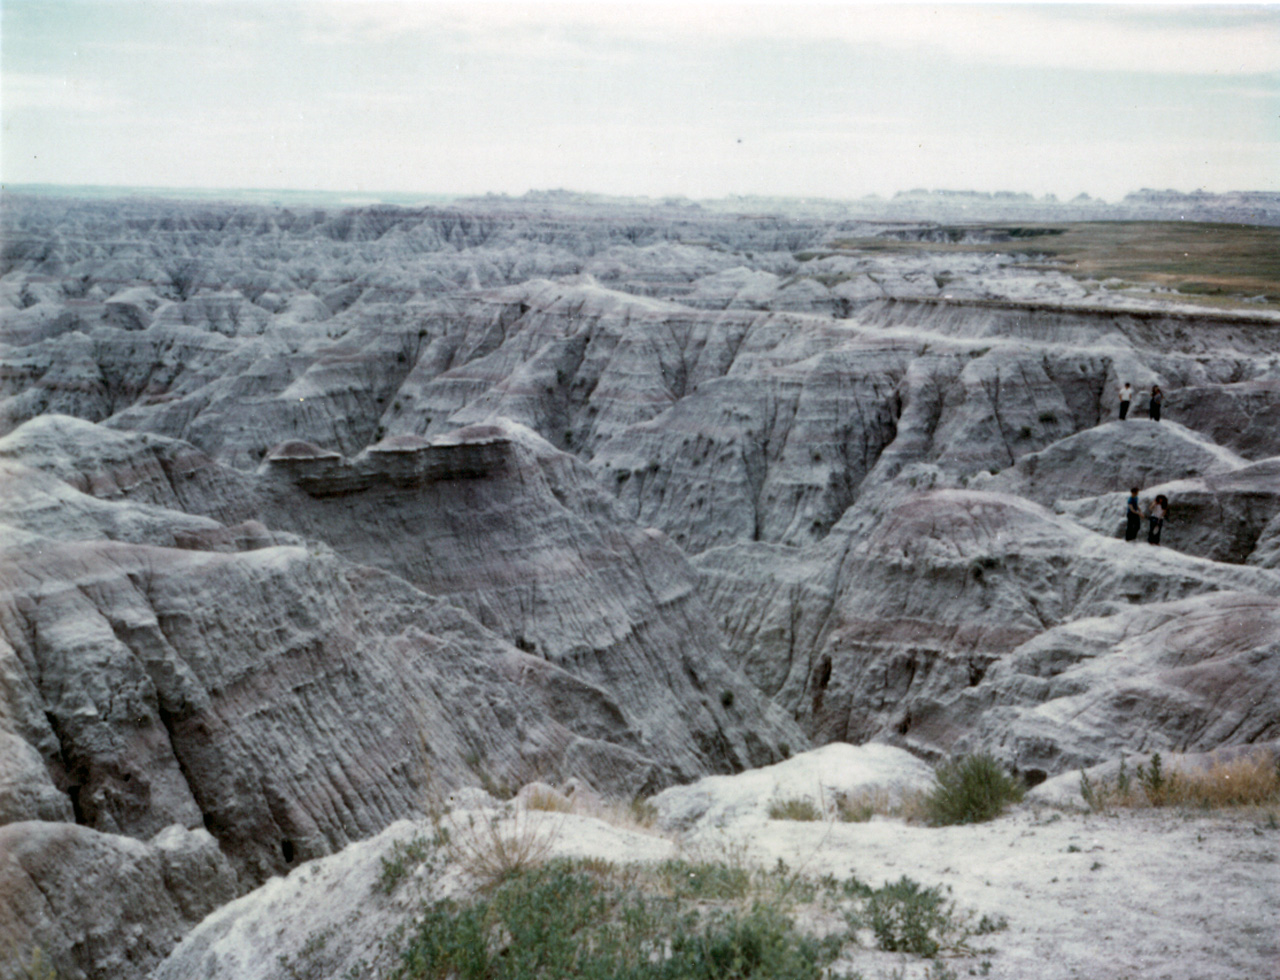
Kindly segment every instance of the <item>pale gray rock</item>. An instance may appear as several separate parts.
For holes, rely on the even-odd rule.
[[[2,519],[10,529],[0,555],[0,658],[8,692],[0,733],[26,742],[22,766],[0,789],[6,819],[73,818],[96,829],[144,837],[171,823],[210,828],[247,883],[369,834],[426,803],[429,793],[472,780],[515,786],[538,776],[575,777],[612,794],[633,795],[703,772],[742,768],[778,757],[778,742],[803,745],[803,735],[729,667],[684,558],[661,534],[627,524],[581,464],[517,425],[494,425],[438,438],[392,437],[352,462],[300,440],[281,445],[256,482],[228,475],[187,444],[148,435],[112,432],[77,420],[46,418],[19,428],[0,448],[32,459],[45,473],[8,461]],[[262,517],[325,541],[361,564],[252,519],[229,525],[145,501],[202,509],[257,506]],[[377,563],[458,604],[449,605],[369,565]]]
[[[1170,510],[1161,539],[1162,546],[1218,561],[1276,567],[1270,557],[1275,535],[1274,523],[1280,514],[1280,457],[1224,469],[1193,479],[1181,479],[1142,487],[1140,498],[1145,513],[1155,496],[1162,494],[1169,498]],[[1122,532],[1128,491],[1091,498],[1059,502],[1056,509],[1100,533],[1119,536]],[[1146,526],[1139,537],[1145,540]]]
[[[973,208],[979,197],[916,195],[874,206],[876,225],[817,201],[788,216],[759,199],[726,204],[604,202],[554,194],[432,207],[262,207],[6,196],[0,291],[0,744],[15,761],[0,777],[0,816],[79,823],[144,839],[171,824],[210,829],[244,887],[370,836],[438,796],[481,782],[495,793],[536,780],[622,796],[772,761],[815,740],[890,741],[928,759],[970,747],[990,747],[1030,779],[1149,747],[1211,749],[1274,736],[1274,613],[1280,558],[1276,481],[1280,316],[1174,307],[1037,265],[1003,229],[921,222],[920,207]],[[1174,499],[1163,549],[1114,540],[1124,490],[1135,480]],[[1000,244],[1005,251],[902,253],[892,239]],[[1082,206],[986,197],[991,210],[1060,217]],[[1113,421],[1122,380],[1139,392],[1125,426]],[[1148,422],[1147,391],[1166,389],[1165,422]],[[1160,194],[1124,212],[1171,206]]]
[[[1265,568],[1280,570],[1280,514],[1271,519],[1263,529],[1259,536],[1254,549],[1249,558],[1249,562]]]
[[[1236,452],[1249,459],[1258,459],[1280,455],[1280,377],[1276,376],[1276,358],[1270,360],[1270,377],[1217,385],[1194,385],[1168,392],[1165,416],[1181,420],[1217,443]]]
[[[1137,486],[1146,494],[1153,485],[1202,476],[1219,476],[1246,466],[1246,460],[1178,423],[1131,419],[1110,421],[1058,441],[1037,452],[1020,456],[1013,467],[986,484],[984,488],[1016,493],[1050,506],[1056,501],[1110,494]],[[1123,505],[1116,514],[1119,525],[1123,525]]]
[[[837,820],[838,799],[880,792],[891,805],[901,802],[904,796],[930,789],[935,784],[933,768],[907,751],[883,744],[853,745],[834,743],[797,755],[773,765],[734,775],[708,776],[690,784],[672,787],[653,797],[652,803],[658,814],[659,826],[672,831],[710,830],[745,819],[764,820],[772,803],[805,800],[826,819]]]
[[[28,980],[27,968],[35,961],[65,980],[142,980],[205,915],[236,896],[235,874],[207,831],[168,826],[149,841],[107,834],[69,823],[36,821],[0,826],[0,891],[6,898],[0,905],[0,948],[7,950],[0,967],[2,980]]]
[[[430,594],[444,596],[516,646],[531,651],[602,690],[616,692],[618,747],[585,744],[573,750],[612,774],[647,755],[675,774],[700,772],[720,758],[736,768],[771,760],[777,742],[799,736],[790,723],[770,713],[725,665],[719,635],[697,593],[697,580],[678,549],[661,533],[632,525],[582,464],[522,426],[497,420],[429,440],[393,436],[351,462],[324,456],[308,458],[299,451],[264,466],[264,516],[268,524],[326,541],[350,560],[390,570]],[[726,692],[734,700],[734,714],[721,704]]]
[[[724,309],[732,307],[759,310],[769,310],[778,297],[781,284],[779,277],[767,271],[753,270],[744,266],[734,268],[724,270],[698,280],[681,300],[688,305],[709,309]]]
[[[70,799],[50,782],[44,762],[35,747],[12,731],[0,730],[0,755],[6,760],[0,770],[0,825],[26,820],[71,821],[75,818]]]
[[[144,837],[173,822],[210,828],[247,883],[358,839],[427,804],[433,783],[442,788],[481,777],[496,784],[517,784],[539,775],[576,776],[615,792],[636,792],[731,762],[743,735],[717,699],[732,675],[706,670],[707,706],[635,688],[636,706],[544,659],[509,647],[463,612],[430,599],[394,577],[295,548],[267,548],[236,555],[77,542],[22,556],[23,577],[3,583],[4,673],[16,682],[3,727],[32,744],[42,757],[49,782],[68,796],[78,821],[96,829]],[[47,791],[27,781],[14,803],[47,815]],[[756,723],[750,690],[740,686],[735,714]]]
[[[158,308],[153,315],[153,322],[160,327],[190,326],[231,336],[250,336],[262,333],[270,321],[269,314],[246,299],[238,292],[202,292],[183,302],[166,304]]]
[[[1206,753],[1216,749],[1272,741],[1280,737],[1280,687],[1275,666],[1280,660],[1280,597],[1224,592],[1168,603],[1156,603],[1103,618],[1084,617],[1034,638],[994,666],[981,685],[947,705],[934,708],[925,724],[941,729],[968,729],[955,745],[956,751],[982,746],[1007,757],[1022,771],[1053,774],[1092,765],[1127,753]]]
[[[928,755],[949,752],[966,727],[979,729],[984,723],[971,702],[963,724],[942,708],[983,683],[988,670],[1043,633],[1082,618],[1116,615],[1132,604],[1174,601],[1207,592],[1242,591],[1265,603],[1280,595],[1280,579],[1265,570],[1226,565],[1093,535],[1075,523],[1014,496],[937,489],[896,500],[869,499],[850,512],[824,541],[801,550],[747,544],[709,550],[695,561],[703,577],[702,591],[751,679],[797,717],[815,741],[884,739]],[[1177,723],[1187,728],[1206,725],[1223,707],[1205,699]],[[1266,642],[1250,650],[1264,676],[1275,669]],[[1063,731],[1059,753],[1081,752],[1078,733]],[[1155,697],[1143,711],[1158,711]]]
[[[20,461],[24,466],[47,473],[74,489],[104,501],[129,501],[212,518],[222,523],[234,523],[253,517],[257,506],[249,478],[219,465],[189,443],[154,435],[119,432],[65,415],[47,414],[32,420],[0,439],[0,460]]]
[[[397,951],[389,947],[388,939],[412,920],[424,900],[435,900],[448,894],[441,882],[446,854],[430,843],[436,829],[422,823],[398,821],[377,835],[344,848],[340,853],[309,862],[287,877],[274,877],[252,892],[218,908],[186,936],[149,975],[150,980],[294,980],[298,977],[340,977],[355,969],[361,975],[395,969]],[[404,878],[388,891],[381,883],[383,865],[397,860],[407,869]],[[425,853],[420,863],[396,851],[411,845]]]
[[[214,532],[224,527],[216,521],[145,504],[125,504],[100,500],[77,490],[55,478],[10,461],[0,461],[0,525],[6,529],[5,547],[11,547],[23,543],[105,540],[174,547],[179,537]]]

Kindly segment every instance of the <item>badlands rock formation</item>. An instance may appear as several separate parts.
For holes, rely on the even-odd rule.
[[[45,953],[63,976],[143,976],[205,910],[297,865],[366,839],[457,787],[482,784],[495,794],[538,779],[625,797],[764,765],[827,741],[891,743],[924,759],[990,748],[1030,783],[1136,751],[1204,752],[1280,738],[1280,320],[1267,303],[1201,308],[1102,286],[1022,250],[1011,232],[691,206],[585,205],[571,198],[412,208],[305,208],[5,196],[0,279],[0,817],[6,881],[47,892],[91,865],[104,919],[90,924],[68,905],[0,921],[0,940]],[[1174,501],[1162,548],[1117,539],[1126,488]],[[199,904],[166,873],[176,852],[207,857]],[[123,911],[141,888],[165,925],[142,943]],[[1164,422],[1148,420],[1144,393],[1157,383],[1167,391]],[[1140,392],[1128,421],[1115,420],[1121,381]],[[924,242],[917,250],[850,246],[849,242]]]

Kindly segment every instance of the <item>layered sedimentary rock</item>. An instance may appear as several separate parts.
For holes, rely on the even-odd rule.
[[[3,596],[6,675],[12,680],[4,716],[6,737],[21,739],[28,764],[4,784],[3,807],[11,819],[71,817],[99,830],[147,837],[170,823],[209,827],[249,881],[357,838],[422,805],[432,778],[443,788],[480,773],[497,783],[575,776],[613,791],[635,793],[704,771],[748,766],[777,757],[776,741],[802,739],[727,667],[683,556],[660,535],[621,523],[581,466],[518,427],[461,434],[423,452],[397,441],[372,454],[359,479],[318,484],[272,460],[255,495],[268,522],[308,533],[312,543],[254,521],[232,525],[118,497],[118,481],[90,480],[109,500],[83,493],[47,473],[8,463],[4,516],[14,530],[4,553]],[[148,462],[195,452],[157,437],[112,435],[97,441],[91,427],[61,425],[60,453],[31,458],[78,480],[109,456],[146,496]],[[8,441],[35,445],[50,427],[35,421]],[[328,539],[346,558],[316,543]]]
[[[967,730],[957,747],[983,745],[1015,760],[1022,770],[1040,775],[1089,766],[1129,752],[1206,753],[1219,748],[1264,744],[1280,737],[1280,687],[1274,666],[1280,654],[1280,594],[1222,592],[1166,603],[1154,603],[1106,617],[1083,617],[1031,639],[993,667],[983,683],[921,721],[938,732]]]
[[[1228,591],[1265,604],[1280,596],[1280,578],[1265,570],[1221,564],[1092,534],[1070,521],[1014,496],[946,489],[916,495],[893,507],[877,503],[851,511],[822,544],[801,550],[746,544],[707,551],[697,560],[712,607],[756,684],[794,712],[816,740],[888,740],[930,755],[948,754],[962,737],[976,728],[998,742],[999,723],[973,725],[982,708],[967,693],[1012,685],[1005,695],[1015,701],[1028,695],[996,667],[1049,631],[1086,618],[1120,622],[1128,607]],[[1125,705],[1134,718],[1175,743],[1211,723],[1222,708],[1213,697],[1201,700],[1170,719],[1159,698],[1131,697]],[[1277,653],[1272,643],[1259,640],[1247,649],[1264,677],[1274,673]],[[1062,729],[1054,751],[1075,761],[1090,751],[1072,730]],[[1261,716],[1280,710],[1274,691],[1254,685]],[[1250,741],[1259,735],[1246,726],[1232,729],[1236,741]],[[1043,767],[1044,746],[1032,767]],[[1105,688],[1105,673],[1091,679]]]
[[[5,911],[0,916],[0,946],[6,950],[0,973],[4,980],[24,980],[32,976],[55,976],[72,980],[102,980],[145,975],[165,957],[176,942],[209,913],[236,896],[235,874],[207,831],[170,826],[146,841],[97,831],[67,822],[38,821],[0,826],[0,892],[5,896]]]
[[[508,641],[611,693],[643,753],[661,759],[661,767],[676,777],[723,761],[739,767],[769,760],[780,729],[743,724],[725,714],[724,699],[758,714],[756,696],[723,667],[720,636],[696,591],[696,579],[679,550],[662,533],[632,525],[579,461],[553,448],[524,426],[503,422],[468,427],[430,441],[394,436],[351,462],[270,458],[264,467],[264,516],[270,524],[328,542],[348,559],[392,571],[428,593],[447,598]]]
[[[88,854],[102,892],[127,897],[151,881],[168,936],[198,915],[155,881],[157,842],[177,824],[240,889],[377,832],[444,788],[573,780],[622,797],[773,761],[810,740],[889,741],[924,757],[988,747],[1032,780],[1138,749],[1198,751],[1277,738],[1275,604],[1280,593],[1280,319],[1267,308],[1192,310],[1118,292],[1017,249],[1012,230],[794,215],[744,215],[681,204],[602,208],[554,197],[429,208],[298,209],[6,199],[0,289],[0,817],[14,848],[65,855],[39,872],[52,882]],[[57,951],[59,969],[106,976],[129,948],[135,977],[163,950],[134,942],[127,913],[94,925],[67,908],[6,932]],[[1125,489],[1173,501],[1161,549],[1117,538]],[[1116,421],[1117,389],[1127,380],[1138,393],[1128,420]],[[91,927],[110,939],[102,949],[77,948],[71,934]],[[1146,392],[1165,388],[1164,421],[1150,421]],[[927,241],[924,251],[857,247]],[[42,823],[73,831],[72,849]]]

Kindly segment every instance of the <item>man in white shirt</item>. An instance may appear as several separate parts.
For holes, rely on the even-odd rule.
[[[1126,419],[1132,396],[1132,389],[1130,384],[1126,382],[1121,388],[1119,394],[1119,419],[1122,420]]]

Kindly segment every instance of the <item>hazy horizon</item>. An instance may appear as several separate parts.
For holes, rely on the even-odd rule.
[[[870,193],[859,197],[825,197],[817,195],[757,194],[733,194],[695,198],[682,195],[612,194],[568,188],[532,188],[521,193],[496,192],[450,193],[427,190],[390,190],[371,188],[366,190],[281,187],[208,187],[118,184],[3,183],[0,187],[4,192],[97,197],[146,196],[200,199],[224,196],[236,203],[276,197],[300,200],[337,198],[342,202],[359,205],[381,203],[402,206],[411,203],[428,204],[489,197],[515,200],[563,195],[621,201],[711,203],[737,200],[770,200],[840,204],[877,201],[884,202],[917,194],[948,196],[974,195],[990,198],[1011,195],[1020,199],[1027,196],[1039,203],[1055,201],[1069,205],[1074,199],[1051,194],[1037,195],[1011,189],[988,191],[950,187],[924,188],[904,188],[889,194]],[[1115,205],[1134,195],[1146,192],[1184,194],[1280,194],[1280,190],[1272,191],[1241,187],[1219,192],[1144,187],[1136,188],[1111,198],[1087,195],[1092,203]]]
[[[855,200],[917,189],[1022,193],[1068,201],[1082,193],[1110,202],[1141,190],[1280,191],[1280,6],[896,5],[668,5],[339,2],[85,2],[1,0],[3,184],[448,197],[554,190],[625,197],[712,199],[740,196]]]

